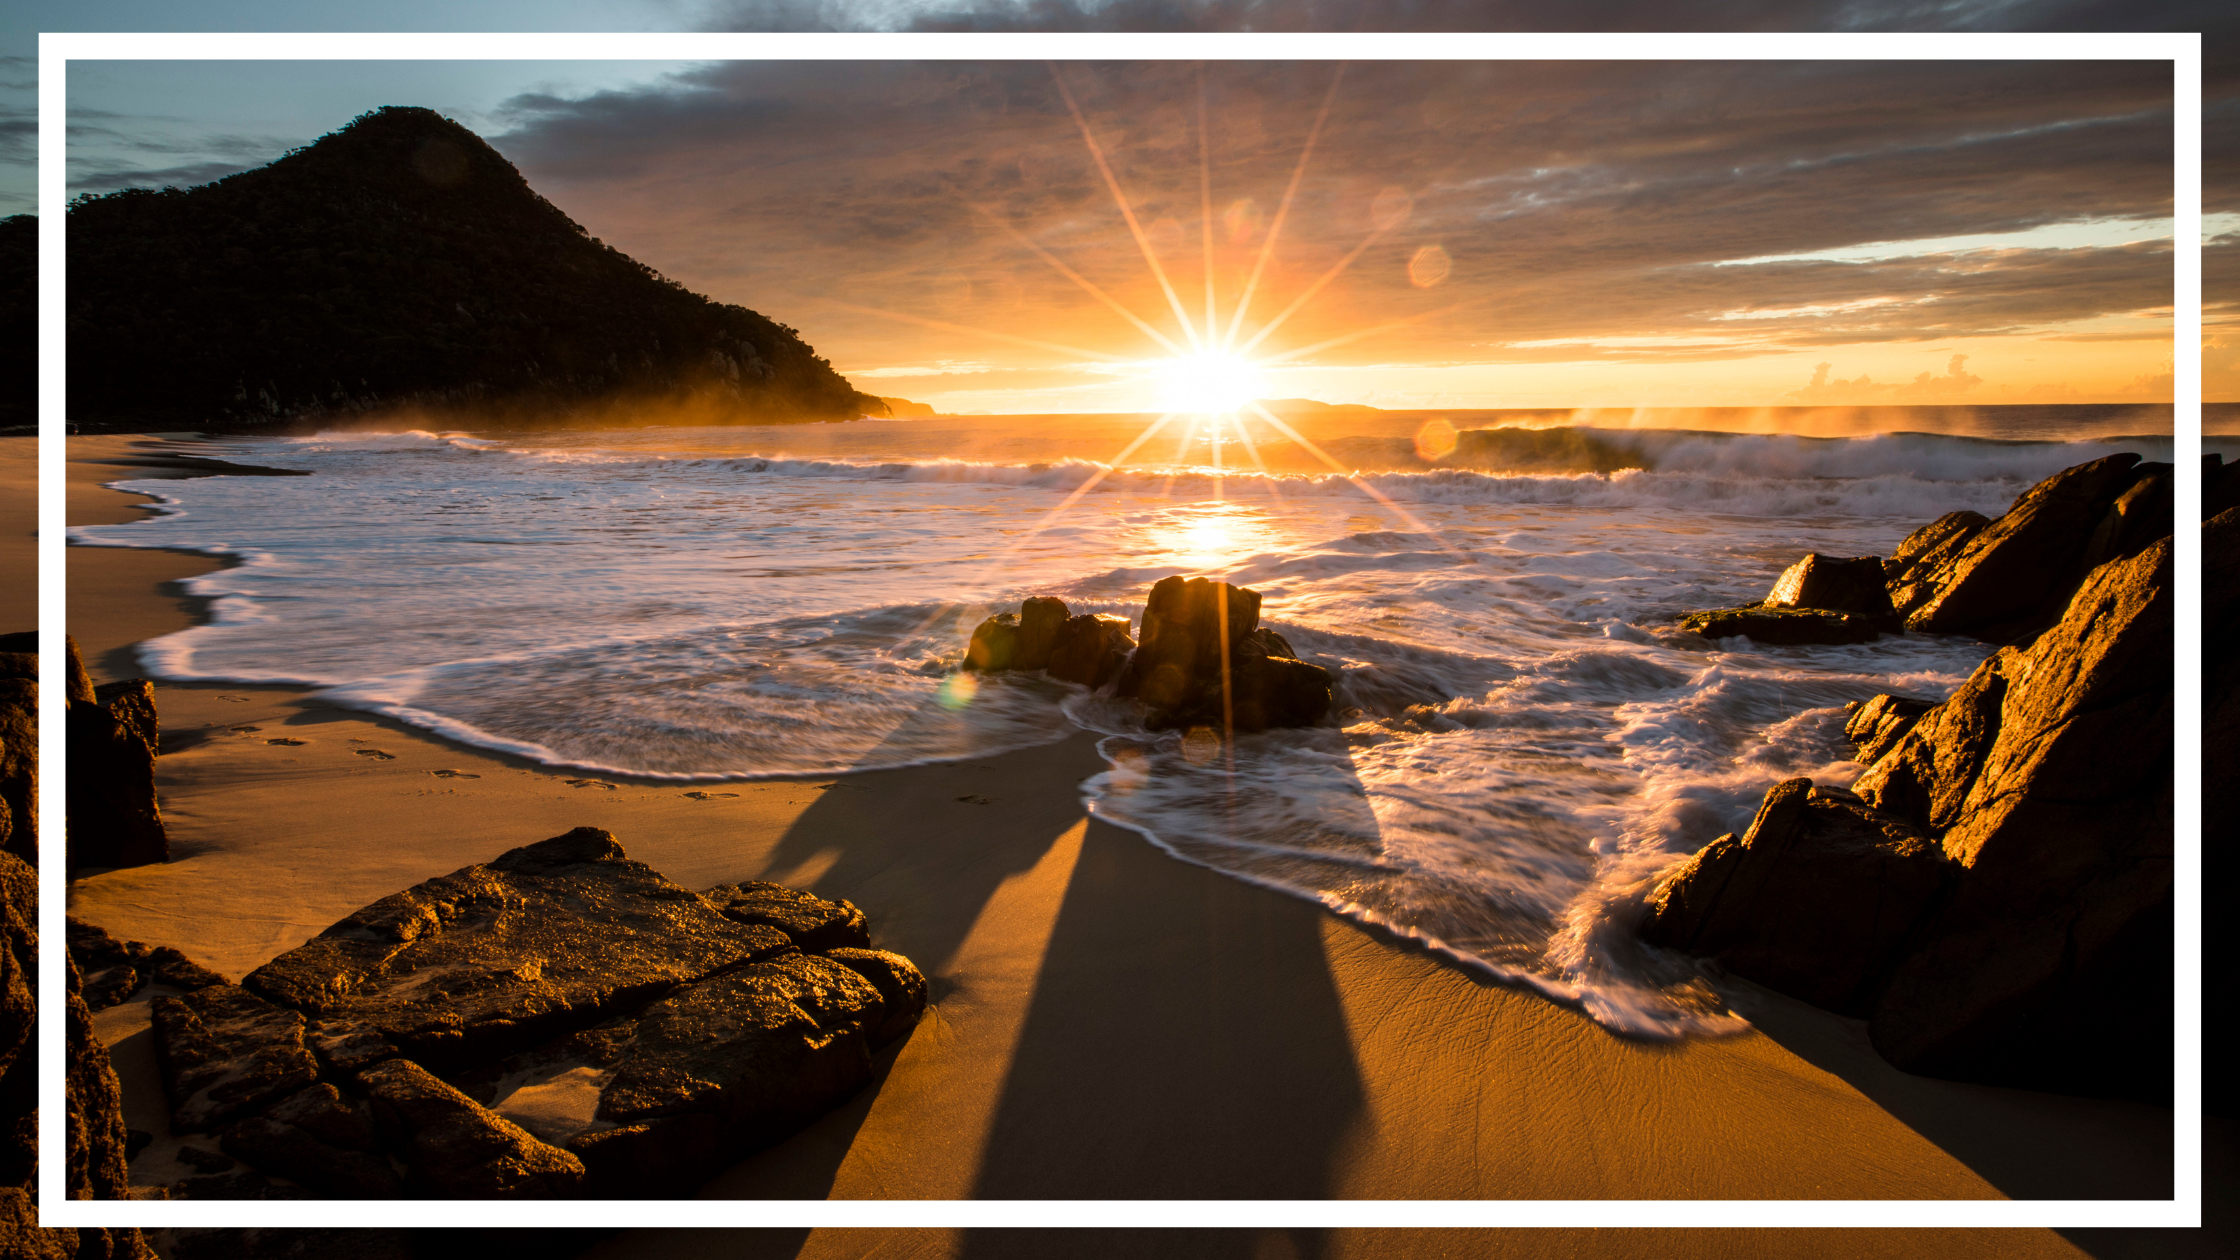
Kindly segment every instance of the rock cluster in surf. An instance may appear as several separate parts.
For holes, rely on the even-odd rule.
[[[216,976],[150,968],[152,1018],[177,1160],[201,1171],[175,1184],[180,1197],[670,1197],[718,1170],[725,1161],[781,1139],[868,1083],[876,1050],[911,1030],[925,1006],[926,981],[906,957],[874,948],[858,908],[767,883],[732,884],[695,894],[630,858],[609,832],[581,828],[409,888],[359,910],[233,985]],[[72,934],[75,948],[139,971],[135,948],[89,928]],[[115,1001],[131,990],[104,971],[101,993]]]
[[[2111,559],[2135,554],[2153,540],[2167,535],[2174,502],[2172,467],[2127,453],[2105,457],[2057,473],[2027,491],[1996,521],[1973,512],[1953,512],[1912,532],[1887,560],[1871,557],[1848,559],[1809,554],[1786,571],[1760,604],[1682,614],[1681,627],[1712,639],[1743,635],[1770,644],[1855,643],[1904,629],[1941,634],[1963,634],[2000,644],[2035,634],[2061,617],[2071,594],[2088,574]]]
[[[974,671],[1045,669],[1051,676],[1099,689],[1110,682],[1116,695],[1141,701],[1150,730],[1204,727],[1245,732],[1313,724],[1327,714],[1333,697],[1330,672],[1300,659],[1280,633],[1259,625],[1261,593],[1208,579],[1175,576],[1154,584],[1141,616],[1141,643],[1128,640],[1126,620],[1083,615],[1070,617],[1065,603],[1053,598],[1028,598],[1019,613],[994,615],[974,630],[963,668]]]
[[[1893,603],[1909,627],[2010,639],[1941,704],[1884,694],[1855,708],[1846,729],[1868,771],[1847,792],[1796,778],[1774,786],[1745,834],[1720,836],[1668,876],[1653,893],[1643,935],[1654,943],[1716,958],[1731,972],[1823,1007],[1867,1019],[1871,1041],[1894,1066],[1924,1074],[2022,1087],[2169,1100],[2172,1068],[2173,642],[2170,468],[2122,455],[2068,469],[2030,490],[1997,522],[1950,515],[1915,533],[1891,564]],[[2225,509],[2204,524],[2212,620],[2240,621],[2240,510]],[[2229,687],[2223,698],[2224,752],[2227,762],[2239,708]],[[2240,483],[2211,456],[2210,483]]]

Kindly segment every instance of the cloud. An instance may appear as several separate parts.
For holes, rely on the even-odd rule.
[[[1909,382],[1877,384],[1864,374],[1854,380],[1829,379],[1833,363],[1819,362],[1808,385],[1785,396],[1787,400],[1804,405],[1938,404],[1964,401],[1971,390],[1983,383],[1982,378],[1964,370],[1968,355],[1954,354],[1942,376],[1924,370]]]
[[[2050,249],[1716,266],[1734,259],[2170,213],[2168,78],[2151,66],[2101,62],[2057,65],[2022,63],[1365,63],[1348,67],[1245,324],[1253,328],[1353,258],[1262,350],[1291,350],[1405,320],[1388,334],[1316,352],[1316,363],[1549,356],[1545,346],[1505,352],[1508,343],[1568,341],[1573,357],[1720,357],[1787,347],[2014,333],[2169,304],[2168,242],[2098,249]],[[1038,248],[1179,340],[1169,303],[1119,213],[1047,66],[1017,63],[765,63],[704,66],[642,91],[516,98],[496,145],[590,230],[689,285],[800,321],[865,367],[968,355],[1019,365],[1051,358],[1006,336],[1132,355],[1151,352],[1150,340],[1050,266]],[[1062,72],[1186,312],[1203,309],[1199,104],[1203,92],[1219,306],[1231,311],[1255,263],[1335,70],[1327,64],[1223,63],[1219,65],[1107,65],[1069,63]],[[1448,279],[1431,289],[1409,283],[1408,260],[1432,244],[1452,260]],[[1692,337],[1689,347],[1612,347],[1613,338]],[[925,319],[999,333],[984,340],[927,331]]]

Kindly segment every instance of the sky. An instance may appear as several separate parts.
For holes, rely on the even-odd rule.
[[[198,183],[269,160],[379,104],[427,104],[483,135],[585,229],[694,289],[792,324],[861,389],[960,411],[1065,412],[1157,407],[1193,337],[1259,359],[1253,393],[1409,408],[2167,401],[2170,395],[2169,83],[2152,65],[2078,64],[1413,63],[1156,65],[981,63],[173,63],[82,64],[70,79],[72,191]],[[585,0],[534,11],[538,29],[869,27],[1336,25],[1367,10],[1334,4],[1110,3],[635,4]],[[1738,3],[1688,9],[1705,28],[1889,26],[1910,12],[1961,27],[1971,7]],[[1385,26],[1544,25],[1545,5],[1430,3],[1376,8]],[[291,5],[215,4],[199,14],[209,29],[330,29],[356,21]],[[398,5],[390,29],[529,26],[520,7]],[[2209,398],[2240,396],[2240,303],[2209,310]],[[2208,272],[2215,287],[2240,253],[2240,196],[2226,197],[2212,145]],[[155,5],[69,5],[81,29],[174,26]],[[29,192],[25,143],[0,144],[0,199]],[[1986,13],[2095,21],[2093,5],[1972,5]]]

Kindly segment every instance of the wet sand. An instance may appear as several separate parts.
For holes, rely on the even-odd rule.
[[[72,912],[125,937],[174,946],[234,978],[355,908],[402,887],[581,824],[607,828],[637,857],[691,888],[754,877],[796,884],[864,907],[877,944],[909,954],[930,976],[934,1006],[861,1095],[790,1140],[714,1176],[702,1198],[1781,1199],[2167,1198],[2171,1185],[2170,1113],[2154,1108],[1928,1080],[1890,1070],[1867,1046],[1864,1025],[1739,985],[1732,997],[1758,1031],[1679,1044],[1626,1041],[1552,1001],[1501,985],[1296,900],[1184,864],[1083,813],[1075,785],[1102,767],[1090,737],[967,763],[787,782],[698,786],[585,777],[458,745],[285,688],[158,683],[165,747],[157,778],[175,855],[168,865],[95,873],[72,886]],[[213,563],[173,553],[71,548],[70,622],[96,678],[131,676],[133,643],[190,626],[198,610],[172,583]],[[595,1255],[974,1256],[1002,1251],[991,1235],[937,1231],[738,1234],[688,1247],[688,1235],[651,1230],[607,1240]],[[1931,1234],[1760,1235],[1755,1255],[2088,1255],[2050,1230]],[[72,524],[136,519],[133,499],[102,489],[130,438],[72,438]],[[1368,1235],[1260,1236],[1240,1230],[1207,1255],[1388,1255]],[[1715,1254],[1662,1243],[1640,1252],[1618,1234],[1547,1231],[1531,1255]],[[144,1090],[153,1077],[147,1034],[122,1007],[103,1026]],[[1449,1255],[1429,1233],[1410,1254]]]

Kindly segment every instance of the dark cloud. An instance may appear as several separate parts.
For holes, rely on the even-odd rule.
[[[1391,226],[1263,348],[1296,348],[1395,320],[1417,321],[1387,338],[1328,351],[1326,361],[1382,361],[1400,344],[1425,359],[1546,356],[1511,343],[1671,336],[1760,347],[1990,335],[2170,304],[2168,246],[1983,252],[1949,257],[1713,265],[1857,245],[2169,215],[2169,83],[2153,65],[2106,63],[1366,63],[1348,67],[1252,314],[1271,317],[1376,232],[1380,206]],[[499,146],[579,222],[686,283],[765,309],[808,314],[857,361],[923,359],[924,328],[818,305],[831,300],[1027,338],[1148,354],[1151,344],[1036,257],[1031,241],[1163,328],[1174,324],[1046,66],[1020,63],[762,63],[704,67],[654,91],[516,99]],[[1203,92],[1221,307],[1233,305],[1336,70],[1328,64],[1218,63],[1201,71],[1185,64],[1067,65],[1064,74],[1188,311],[1202,307],[1199,105]],[[1452,262],[1436,287],[1417,288],[1408,263],[1434,246]],[[1703,347],[1600,348],[1573,356],[1713,354]]]
[[[2202,30],[2235,25],[2225,4],[2193,0],[2149,4],[2131,0],[1689,0],[1604,0],[1587,4],[1557,0],[736,0],[717,7],[707,22],[716,29],[759,30],[1087,31],[1855,31]]]

